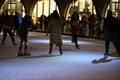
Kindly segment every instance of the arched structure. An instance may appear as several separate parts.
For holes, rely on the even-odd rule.
[[[103,17],[105,14],[107,7],[110,2],[110,0],[92,0],[94,5],[95,5],[96,13],[98,18],[101,17]],[[55,1],[58,6],[60,14],[62,17],[66,16],[67,12],[68,9],[70,4],[73,0],[55,0]],[[25,9],[25,13],[27,14],[32,15],[32,12],[34,7],[38,0],[21,0],[21,2],[23,5]],[[1,8],[3,3],[4,3],[5,0],[0,0],[0,8]]]
[[[97,16],[98,20],[100,17],[104,17],[105,15],[105,14],[107,7],[110,2],[110,0],[92,0],[94,5],[95,5]]]
[[[22,4],[24,5],[26,14],[31,15],[32,15],[32,12],[34,7],[38,0],[21,0]],[[29,1],[29,2],[28,3],[28,1]]]
[[[68,9],[70,4],[73,0],[55,0],[56,4],[57,3],[59,10],[61,16],[66,16],[67,12]]]

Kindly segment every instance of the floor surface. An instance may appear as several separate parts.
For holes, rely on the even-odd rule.
[[[49,36],[45,36],[47,35],[45,33],[31,32],[30,31],[28,40],[29,42],[29,48],[28,46],[29,51],[31,54],[31,56],[25,56],[21,57],[17,56],[17,54],[19,46],[19,37],[17,36],[15,36],[16,41],[18,44],[17,46],[13,46],[11,42],[10,38],[8,35],[4,46],[0,44],[0,80],[120,80],[120,57],[115,53],[115,49],[112,43],[110,45],[110,55],[108,58],[104,58],[103,53],[104,55],[104,41],[94,39],[86,38],[80,38],[79,37],[78,42],[80,49],[75,49],[74,43],[71,43],[71,37],[69,36],[62,36],[63,44],[63,54],[61,57],[58,50],[58,47],[56,46],[53,47],[53,51],[51,55],[48,55],[49,49]],[[2,33],[0,36],[0,41],[2,37]]]

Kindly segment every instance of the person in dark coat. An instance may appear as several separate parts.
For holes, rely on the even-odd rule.
[[[5,40],[7,36],[8,33],[10,37],[13,44],[13,45],[17,45],[15,42],[15,40],[12,33],[12,28],[13,28],[12,24],[12,20],[9,15],[4,15],[2,22],[3,35],[2,44],[3,46],[5,44]]]
[[[108,10],[107,16],[104,21],[103,30],[102,32],[105,33],[105,52],[104,56],[107,58],[109,54],[109,49],[110,41],[112,41],[115,47],[118,54],[120,55],[120,49],[118,45],[118,41],[116,27],[116,20],[112,15],[112,11],[110,10]]]
[[[89,25],[89,36],[90,38],[94,38],[94,30],[96,22],[96,18],[94,14],[92,14],[88,17]]]
[[[18,24],[19,26],[18,19],[17,13],[15,13],[14,18],[13,24],[14,28],[13,29],[13,35],[18,35],[18,26],[19,28]]]
[[[27,15],[25,15],[25,18],[24,16],[23,21],[19,29],[20,43],[18,54],[18,56],[21,56],[26,55],[24,56],[29,55],[31,54],[27,51],[28,45],[28,39],[27,41],[28,35],[28,31],[30,30],[28,30],[31,24],[31,16]],[[22,53],[22,49],[24,45],[24,51]]]
[[[119,49],[120,47],[120,17],[118,17],[117,20],[117,27],[116,29],[117,33],[118,43]]]

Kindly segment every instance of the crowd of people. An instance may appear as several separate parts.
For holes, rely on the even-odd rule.
[[[28,44],[27,46],[28,39],[27,41],[28,33],[28,32],[32,23],[31,16],[27,15],[26,14],[23,18],[20,14],[21,13],[16,12],[15,15],[10,14],[12,15],[1,15],[0,18],[0,32],[3,32],[3,36],[1,42],[2,40],[1,44],[4,45],[5,45],[5,41],[8,33],[11,39],[12,43],[12,44],[16,46],[17,44],[15,40],[14,35],[16,35],[20,37],[20,43],[18,52],[18,56],[23,56],[30,55],[30,54],[27,49]]]
[[[79,14],[76,12],[73,13],[71,17],[70,23],[71,29],[72,42],[74,41],[76,45],[76,47],[78,46],[77,43],[77,38],[80,34],[82,38],[85,38],[86,36],[86,29],[88,25],[89,32],[87,37],[91,38],[95,38],[105,40],[105,57],[108,57],[109,53],[109,46],[111,41],[112,41],[116,49],[116,51],[118,54],[119,56],[120,54],[120,19],[115,17],[113,17],[113,14],[111,10],[108,10],[107,15],[105,18],[101,18],[101,20],[97,20],[97,19],[94,14],[91,14],[89,17],[83,16],[81,20],[79,18]],[[77,25],[78,24],[76,29],[76,26],[74,25],[76,21]],[[75,34],[77,35],[74,35]]]
[[[80,32],[79,35],[83,38],[87,37],[94,38],[95,36],[95,28],[98,27],[97,24],[97,20],[94,14],[92,14],[88,17],[84,15],[82,17],[80,21],[79,15],[76,11],[72,14],[70,22],[70,26],[74,21],[78,22],[79,26],[78,24]],[[89,32],[87,36],[86,34],[87,26],[88,28],[89,26]]]
[[[27,15],[26,14],[23,18],[20,14],[21,13],[16,12],[15,15],[1,15],[0,18],[0,32],[3,32],[3,36],[1,44],[4,45],[5,45],[5,40],[7,36],[8,33],[10,37],[13,44],[13,45],[17,45],[16,41],[15,43],[15,39],[14,37],[15,35],[19,36],[20,40],[19,48],[17,54],[19,56],[24,56],[31,55],[29,51],[28,50],[28,31],[30,31],[34,30],[33,27],[33,21],[31,16]],[[52,49],[54,44],[59,47],[59,51],[61,56],[62,54],[62,39],[61,37],[62,33],[61,29],[62,23],[59,15],[57,11],[56,9],[49,17],[49,22],[47,26],[48,26],[48,28],[44,30],[48,31],[49,34],[50,32],[50,46],[49,44],[50,48],[49,53],[50,54],[52,53]]]
[[[79,16],[80,15],[76,12],[73,13],[71,17],[70,24],[71,30],[70,28],[72,40],[70,41],[73,43],[75,43],[75,47],[76,49],[80,49],[77,38],[81,33],[81,37],[84,38],[86,37],[86,29],[88,26],[89,30],[88,36],[92,38],[96,37],[94,36],[95,34],[97,35],[96,38],[101,39],[101,38],[105,40],[105,57],[108,57],[109,53],[109,49],[110,41],[112,41],[116,49],[116,51],[120,56],[120,23],[120,19],[118,18],[113,17],[112,11],[110,10],[108,10],[107,16],[98,21],[93,13],[89,17],[83,16],[80,21]],[[28,41],[27,39],[28,35],[28,31],[34,30],[29,26],[33,25],[31,16],[27,15],[25,15],[22,19],[22,16],[18,13],[16,11],[15,17],[14,15],[13,19],[11,15],[2,15],[0,18],[0,28],[1,32],[3,29],[3,34],[2,43],[0,44],[4,45],[5,44],[5,40],[7,36],[7,32],[10,36],[11,40],[13,44],[13,45],[17,45],[14,38],[14,35],[16,35],[20,37],[20,43],[18,51],[18,56],[30,55],[30,54],[27,49],[28,47]],[[50,34],[50,41],[49,46],[50,46],[49,50],[49,54],[53,53],[52,52],[53,45],[55,45],[59,47],[59,49],[60,55],[64,54],[62,52],[62,28],[63,26],[61,18],[57,11],[58,10],[54,10],[49,16],[49,20],[48,18],[47,23],[45,30],[47,33],[47,35]],[[98,33],[95,33],[95,28],[97,32]]]

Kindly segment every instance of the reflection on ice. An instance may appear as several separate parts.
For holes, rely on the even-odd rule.
[[[29,40],[29,42],[36,43],[49,44],[49,39],[33,39]],[[94,44],[96,43],[85,41],[78,41],[78,44],[88,45],[89,44]],[[62,40],[63,42],[63,44],[67,44],[71,45],[74,44],[70,41],[72,40]]]

